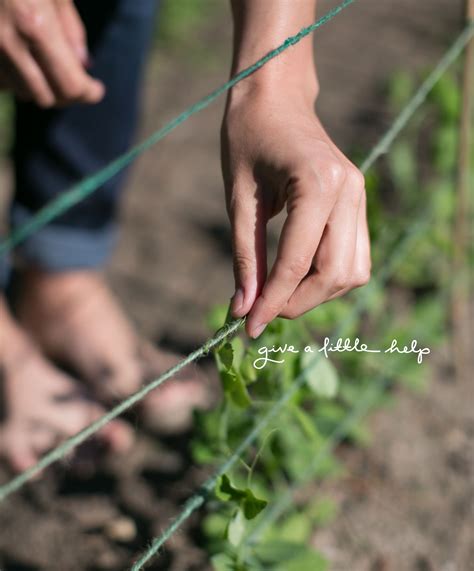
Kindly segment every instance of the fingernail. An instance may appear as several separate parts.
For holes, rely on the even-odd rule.
[[[244,293],[242,289],[238,288],[232,298],[231,308],[232,307],[232,312],[236,312],[240,311],[243,305],[244,299]]]
[[[265,329],[267,325],[268,324],[260,324],[255,328],[251,334],[251,337],[255,339],[259,337]]]

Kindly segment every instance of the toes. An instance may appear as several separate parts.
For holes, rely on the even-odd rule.
[[[109,367],[102,367],[101,371],[96,375],[93,383],[100,398],[109,399],[121,399],[127,397],[138,389],[142,381],[142,376],[140,364],[132,358],[125,361],[118,366],[113,368]]]
[[[3,455],[14,472],[20,473],[30,468],[36,464],[38,457],[25,440],[18,438],[11,441],[12,446],[3,451]]]
[[[99,412],[101,409],[87,400],[79,398],[66,403],[50,404],[48,408],[47,422],[49,427],[62,437],[69,437],[79,432],[99,416]]]
[[[99,404],[83,399],[70,404],[67,411],[63,404],[61,411],[57,411],[56,416],[59,423],[67,418],[68,424],[62,426],[62,431],[65,437],[69,437],[82,430],[90,424],[105,414],[105,410]],[[125,452],[129,450],[133,443],[134,439],[133,431],[129,425],[125,422],[120,420],[114,420],[109,423],[100,430],[95,437],[100,441],[105,443],[113,452]],[[57,425],[57,430],[61,427]]]
[[[210,400],[210,396],[204,384],[196,380],[171,382],[163,387],[156,390],[146,397],[143,404],[144,419],[148,428],[166,432],[181,432],[191,427],[193,410],[208,407]]]
[[[134,431],[125,421],[115,420],[106,425],[97,435],[110,447],[111,451],[122,454],[130,451],[135,440]]]

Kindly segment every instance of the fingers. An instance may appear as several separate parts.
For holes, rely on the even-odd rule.
[[[361,205],[358,213],[357,236],[354,260],[349,286],[332,295],[327,301],[343,295],[352,289],[366,285],[370,280],[371,267],[370,240],[367,222],[366,207],[366,196],[364,192],[361,199]]]
[[[25,31],[36,58],[57,97],[59,102],[72,102],[95,103],[101,100],[104,94],[104,88],[101,82],[94,79],[87,74],[68,43],[58,20],[54,18],[51,22],[51,30],[46,30],[42,24],[30,25]]]
[[[89,55],[87,45],[87,40],[85,28],[72,0],[56,0],[58,15],[67,40],[73,51],[83,66],[86,67],[89,62]]]
[[[266,222],[265,207],[256,188],[252,196],[251,185],[255,187],[255,183],[241,181],[235,188],[231,195],[228,208],[232,231],[234,270],[236,292],[233,297],[231,306],[232,314],[236,317],[241,317],[247,314],[250,310],[260,292],[266,277]]]
[[[365,192],[361,193],[357,184],[351,183],[349,178],[349,182],[345,186],[331,215],[315,259],[316,271],[301,282],[297,289],[280,315],[289,318],[294,318],[310,310],[324,302],[342,295],[352,289],[360,286],[367,282],[370,271],[370,259],[369,242],[365,212]]]
[[[8,60],[3,59],[2,64],[2,74],[3,80],[9,84],[8,87],[13,88],[16,94],[23,100],[33,100],[40,106],[45,108],[50,107],[55,103],[56,98],[47,81],[41,69],[25,45],[17,35],[12,33],[4,45],[4,52],[8,56]]]
[[[5,26],[2,34],[0,50],[16,69],[35,102],[40,105],[47,106],[76,102],[94,104],[102,99],[104,94],[103,84],[89,76],[84,69],[84,63],[87,57],[85,34],[77,12],[69,0],[62,0],[61,2],[21,3],[14,3],[12,22]]]
[[[247,330],[250,336],[258,337],[269,322],[281,313],[298,286],[308,273],[323,233],[329,215],[336,199],[336,193],[324,193],[319,177],[316,173],[308,172],[306,176],[295,179],[291,184],[288,190],[288,200],[287,207],[288,215],[282,230],[276,260],[261,295],[253,306],[247,321]],[[339,185],[339,180],[334,180],[335,186]]]

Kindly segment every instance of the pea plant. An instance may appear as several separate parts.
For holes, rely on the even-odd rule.
[[[400,237],[414,221],[409,214],[428,219],[422,235],[409,246],[408,253],[400,257],[386,281],[376,275],[365,289],[323,305],[295,321],[274,320],[257,341],[236,337],[216,349],[214,353],[222,388],[222,401],[213,411],[196,413],[196,433],[192,452],[197,463],[212,464],[225,460],[271,406],[284,396],[299,377],[304,380],[234,468],[220,478],[201,525],[204,541],[216,571],[321,571],[329,567],[325,557],[311,548],[311,538],[320,526],[328,525],[337,515],[337,505],[319,491],[321,481],[340,477],[345,472],[334,443],[368,446],[371,436],[366,422],[360,421],[342,427],[364,393],[383,379],[383,389],[376,392],[368,409],[384,406],[393,400],[398,381],[415,390],[423,390],[430,373],[429,357],[420,362],[411,341],[416,339],[432,351],[446,340],[446,288],[449,278],[457,135],[460,107],[456,75],[446,75],[433,91],[428,103],[379,168],[370,172],[366,179],[375,268],[381,268],[400,246]],[[412,94],[414,83],[409,75],[401,74],[392,79],[388,93],[393,109],[400,108]],[[211,327],[219,328],[226,319],[226,307],[215,307],[209,319]],[[340,350],[330,351],[335,328],[342,325]],[[379,353],[361,351],[362,341],[366,346],[380,349]],[[398,350],[389,351],[395,340]]]

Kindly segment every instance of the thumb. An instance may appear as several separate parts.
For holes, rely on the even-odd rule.
[[[264,211],[262,197],[254,185],[234,187],[230,202],[229,212],[232,230],[234,276],[235,280],[235,291],[231,304],[231,312],[234,317],[242,317],[248,313],[252,307],[262,288],[266,278],[266,224],[267,220]]]

